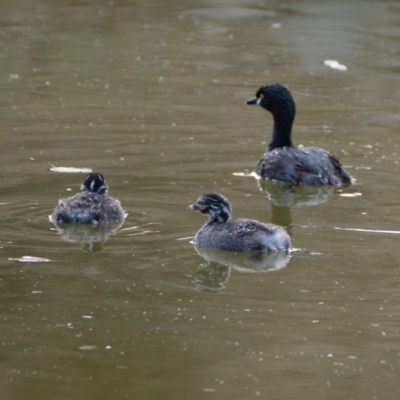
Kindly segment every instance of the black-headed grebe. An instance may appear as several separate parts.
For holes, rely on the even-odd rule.
[[[284,228],[276,225],[263,223],[253,220],[245,219],[229,220],[231,216],[231,206],[228,200],[220,194],[214,193],[207,193],[199,197],[195,204],[189,206],[188,209],[200,211],[203,214],[208,215],[209,219],[206,223],[195,235],[193,242],[197,245],[231,251],[242,252],[246,252],[257,251],[261,252],[287,250],[291,249],[290,238]]]
[[[125,213],[121,206],[119,201],[107,195],[108,187],[101,173],[94,172],[88,174],[81,185],[82,192],[72,197],[65,199],[60,199],[50,218],[51,222],[58,224],[66,223],[87,224],[91,224],[95,225],[105,223],[122,221],[125,217]]]
[[[308,147],[294,147],[291,140],[291,132],[296,110],[294,99],[288,89],[279,84],[263,85],[257,92],[255,97],[248,100],[247,104],[257,104],[273,114],[274,121],[272,139],[265,153],[259,162],[256,171],[261,177],[276,181],[302,186],[313,185],[333,185],[338,186],[351,183],[351,177],[341,164],[338,157],[320,148]]]

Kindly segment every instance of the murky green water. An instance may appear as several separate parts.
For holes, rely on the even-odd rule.
[[[1,309],[0,396],[5,399],[251,399],[397,399],[400,386],[400,294],[399,235],[374,231],[399,231],[399,101],[400,3],[387,1],[267,2],[259,0],[211,1],[35,1],[19,0],[0,3],[0,102],[1,140],[0,261]],[[357,182],[352,187],[341,190],[304,189],[283,194],[278,186],[231,174],[253,170],[267,143],[272,122],[269,113],[243,104],[261,84],[279,82],[288,86],[296,99],[298,112],[294,134],[294,143],[322,147],[338,155]],[[283,224],[290,230],[297,251],[288,259],[264,260],[236,258],[216,252],[198,254],[189,240],[205,221],[203,216],[185,210],[204,191],[221,191],[233,202],[234,215]],[[47,219],[59,199],[77,193],[84,175],[50,172],[51,166],[87,167],[104,173],[112,195],[120,200],[130,216],[102,242],[95,242],[99,230],[58,232]],[[325,59],[335,59],[349,67],[345,73],[322,65]],[[20,262],[23,256],[46,258],[51,262]]]

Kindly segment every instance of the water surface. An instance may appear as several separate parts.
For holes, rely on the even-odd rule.
[[[375,231],[399,231],[399,35],[399,4],[387,1],[267,2],[256,0],[212,1],[60,1],[2,1],[0,25],[0,101],[2,180],[0,252],[1,274],[1,396],[6,399],[108,399],[112,398],[243,399],[398,399],[400,362],[399,311],[399,235]],[[322,147],[338,155],[356,181],[352,187],[340,189],[298,189],[282,194],[281,188],[232,173],[252,171],[268,143],[272,120],[268,112],[243,104],[264,82],[287,84],[295,98],[298,112],[293,133],[295,144]],[[290,231],[296,251],[278,268],[236,265],[239,259],[198,253],[189,240],[205,221],[203,216],[185,210],[202,192],[222,191],[233,203],[234,215],[282,224]],[[47,220],[59,198],[77,193],[84,175],[51,172],[51,166],[90,168],[104,173],[112,195],[120,200],[129,215],[124,223],[98,242],[98,230],[60,232]],[[322,63],[333,58],[349,67],[346,72],[330,69]],[[26,255],[51,261],[28,262],[16,261]]]

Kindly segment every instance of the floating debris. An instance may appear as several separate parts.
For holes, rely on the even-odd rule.
[[[248,177],[252,177],[256,179],[260,179],[261,178],[257,173],[253,171],[254,172],[249,173],[245,172],[233,172],[232,175],[237,176]]]
[[[375,233],[394,234],[400,234],[400,231],[381,230],[376,230],[357,228],[348,228],[334,227],[334,229],[338,230],[353,231],[360,232]]]
[[[92,169],[88,168],[84,168],[66,167],[57,167],[49,163],[50,167],[51,166],[50,170],[54,172],[67,173],[89,173],[93,172]]]
[[[9,258],[7,259],[13,261],[28,262],[51,262],[52,260],[44,258],[35,257],[31,256],[24,256],[21,258]]]
[[[346,71],[347,70],[347,66],[343,64],[340,64],[338,61],[334,60],[325,60],[323,64],[333,69],[334,69],[342,71]]]
[[[126,235],[129,236],[134,236],[145,235],[151,233],[158,233],[161,231],[145,230],[144,231],[132,234]]]
[[[208,392],[213,393],[218,391],[214,388],[205,388],[207,387],[203,388],[204,393],[205,392]]]
[[[98,346],[89,345],[85,345],[78,348],[81,350],[87,351],[91,350],[95,350],[97,347]]]
[[[355,197],[362,196],[362,193],[358,192],[354,192],[356,193],[344,193],[338,194],[342,197],[350,198]]]
[[[189,236],[191,237],[185,237],[175,239],[178,241],[185,241],[190,240],[194,238],[194,236]]]
[[[135,230],[139,228],[139,226],[134,226],[130,227],[124,228],[120,230],[121,232],[124,231]]]

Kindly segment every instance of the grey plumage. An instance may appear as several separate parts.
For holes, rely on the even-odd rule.
[[[281,147],[270,151],[267,150],[260,160],[257,166],[256,171],[259,176],[273,180],[301,186],[316,185],[329,185],[340,186],[344,183],[351,183],[351,177],[343,167],[338,158],[329,152],[319,148],[309,147]]]
[[[291,249],[290,238],[284,228],[273,224],[259,222],[254,220],[246,219],[229,220],[231,213],[231,206],[227,199],[222,195],[215,193],[211,193],[200,196],[196,203],[187,208],[196,210],[209,216],[209,220],[206,223],[195,235],[193,242],[197,245],[230,251],[243,252],[257,251],[261,252],[285,250]]]
[[[125,213],[121,206],[119,201],[107,195],[108,187],[105,182],[103,175],[98,173],[90,173],[85,179],[82,185],[82,192],[70,198],[59,200],[58,204],[54,210],[50,218],[51,222],[58,224],[66,223],[85,224],[98,224],[122,221],[125,217]]]
[[[302,186],[313,185],[331,185],[340,186],[344,184],[350,184],[352,181],[351,177],[342,165],[338,157],[320,148],[308,147],[294,147],[291,138],[291,132],[296,110],[295,103],[288,89],[279,84],[263,85],[257,92],[255,97],[248,100],[247,104],[256,104],[272,113],[274,121],[272,139],[266,151],[259,162],[256,171],[261,177],[276,181]]]

